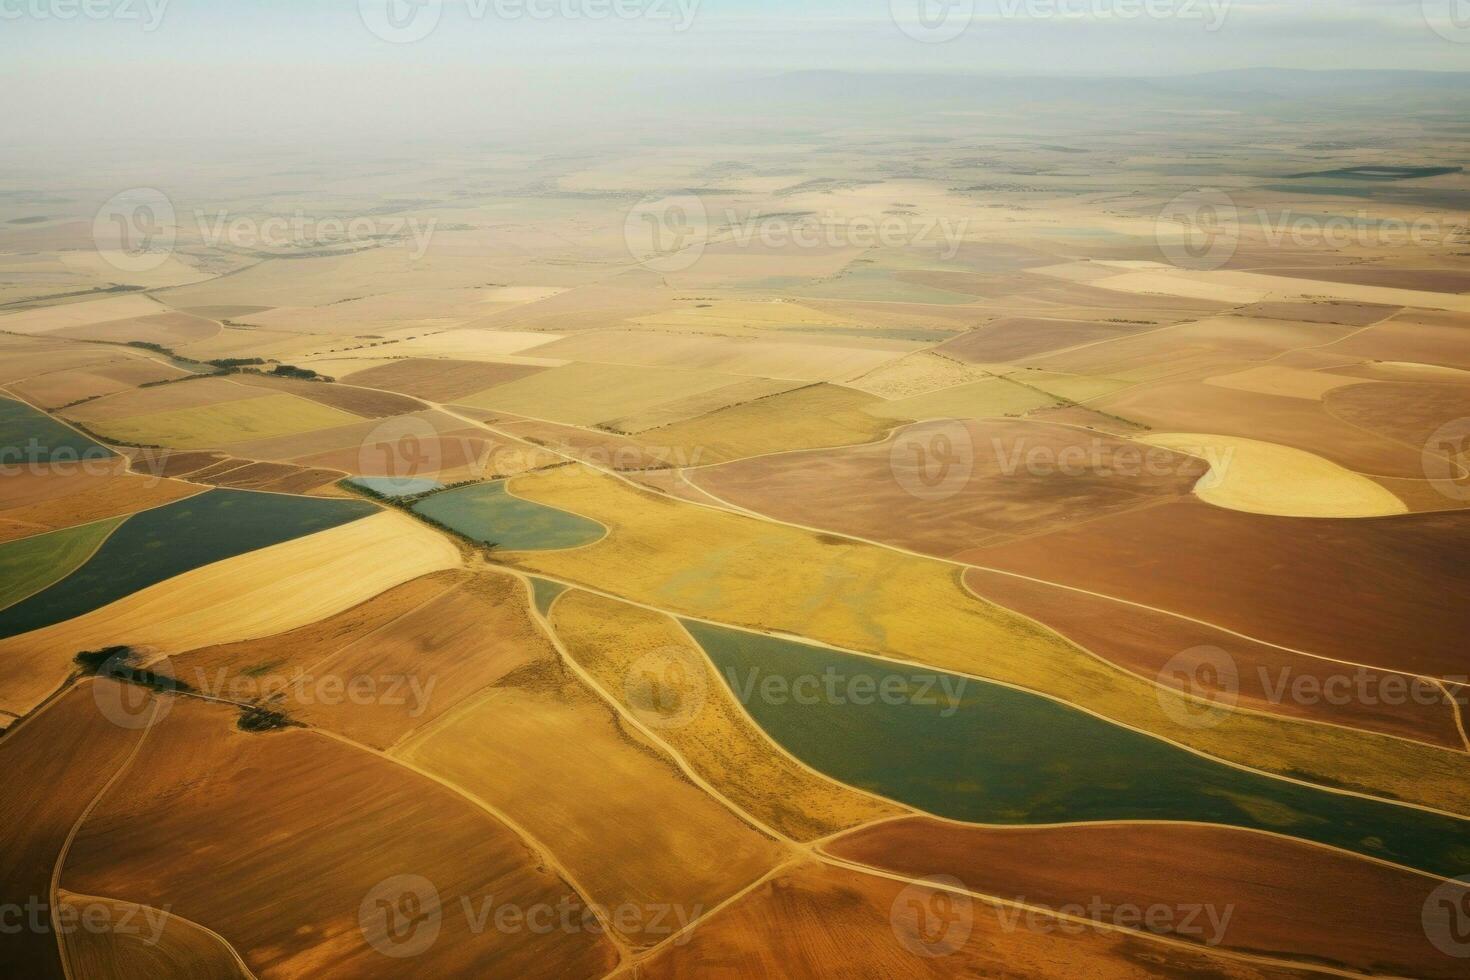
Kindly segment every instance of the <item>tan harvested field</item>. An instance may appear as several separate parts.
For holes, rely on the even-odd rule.
[[[347,609],[405,581],[460,564],[459,551],[445,538],[402,514],[386,512],[336,528],[199,568],[64,623],[0,641],[0,710],[22,713],[32,709],[66,677],[76,652],[126,644],[160,654],[173,654],[208,645],[262,637],[297,628]]]
[[[1312,518],[1376,517],[1407,513],[1408,507],[1380,484],[1304,450],[1244,438],[1198,434],[1171,433],[1142,436],[1137,441],[1211,461],[1211,472],[1196,485],[1195,496],[1216,506],[1258,514]]]
[[[1299,398],[1316,401],[1336,389],[1351,385],[1353,381],[1336,374],[1275,366],[1264,366],[1206,379],[1206,383],[1219,387],[1248,392]]]
[[[1041,354],[1119,338],[1154,328],[1163,324],[1137,323],[1133,324],[1020,317],[1006,317],[994,321],[945,343],[938,349],[940,353],[974,363],[988,364],[1021,360]]]
[[[101,709],[101,704],[122,704],[137,693],[111,680],[82,681],[0,740],[0,763],[6,774],[0,797],[0,888],[18,904],[33,896],[49,907],[53,872],[69,834],[96,796],[120,770],[144,733],[115,724]],[[39,980],[63,980],[56,935],[50,930],[23,929],[6,934],[6,966],[18,975]],[[35,792],[36,786],[50,786],[48,793]],[[65,772],[65,779],[57,779],[58,766]]]
[[[1308,269],[1277,268],[1272,270],[1273,275],[1327,282],[1382,287],[1396,289],[1442,293],[1470,293],[1470,273],[1463,270],[1416,268],[1400,268],[1353,266],[1349,267],[1320,267]]]
[[[143,342],[178,347],[212,338],[221,331],[220,324],[212,320],[177,312],[164,312],[151,315],[99,323],[73,326],[48,332],[47,336],[118,343]]]
[[[1460,382],[1453,383],[1381,383],[1354,385],[1334,391],[1326,400],[1326,411],[1345,422],[1415,447],[1426,447],[1440,428],[1470,417],[1470,384]],[[1436,477],[1450,475],[1442,470],[1420,474]],[[1430,450],[1441,454],[1446,451],[1445,446],[1436,446]]]
[[[629,416],[612,419],[605,423],[606,428],[622,433],[635,434],[679,423],[686,420],[698,420],[712,413],[796,390],[804,386],[801,382],[750,378],[706,392],[698,393],[663,403]]]
[[[871,395],[823,383],[715,412],[704,417],[639,433],[641,443],[682,453],[682,459],[693,465],[725,461],[770,453],[871,442],[884,436],[898,419],[879,419],[872,411],[883,403]]]
[[[69,472],[29,471],[0,479],[0,542],[149,509],[201,492],[206,488],[179,481],[140,475],[125,475],[120,462],[117,468],[82,474]]]
[[[10,386],[12,391],[31,403],[47,409],[54,409],[151,383],[182,378],[188,372],[150,359],[130,357],[119,361],[83,370],[64,370],[37,376]]]
[[[79,926],[64,938],[67,961],[72,975],[83,980],[154,980],[160,976],[187,975],[193,980],[248,980],[249,975],[234,951],[215,935],[187,920],[158,909],[96,896],[87,896],[61,891],[57,903],[75,923],[85,923],[87,915],[110,926],[103,931]]]
[[[1023,910],[937,895],[932,886],[914,885],[849,869],[806,863],[778,875],[720,913],[684,944],[667,946],[639,968],[638,976],[656,980],[721,976],[778,976],[792,980],[813,980],[831,976],[834,962],[845,964],[842,976],[856,980],[896,978],[1087,976],[1107,980],[1169,976],[1242,980],[1309,976],[1306,971],[1259,968],[1209,952],[1174,948],[1115,932],[1074,927],[1067,929],[1053,917],[1028,918]]]
[[[679,462],[682,447],[646,446],[636,438],[601,431],[536,421],[513,420],[498,423],[495,427],[516,437],[583,460],[595,466],[623,471],[635,471],[666,468]],[[686,456],[682,461],[693,464],[699,461]],[[651,437],[646,441],[657,441]]]
[[[251,386],[239,384],[226,378],[205,377],[178,383],[121,392],[68,410],[65,415],[89,425],[141,416],[180,411],[266,397],[268,393]]]
[[[1209,625],[1090,594],[997,572],[971,568],[965,574],[965,586],[977,595],[1046,626],[1078,646],[1141,677],[1226,704],[1402,737],[1457,750],[1466,747],[1449,698],[1426,680],[1369,668],[1363,671],[1364,689],[1392,690],[1399,686],[1416,697],[1395,699],[1343,696],[1358,681],[1345,676],[1345,665],[1246,639]],[[1218,662],[1229,665],[1223,672],[1210,669]],[[1332,692],[1329,698],[1315,692]]]
[[[585,332],[525,351],[525,355],[581,362],[662,367],[803,382],[842,380],[864,374],[897,357],[896,351],[789,341],[629,331]]]
[[[471,696],[527,664],[551,655],[551,646],[530,619],[528,590],[513,576],[491,573],[444,572],[415,580],[336,617],[269,638],[199,650],[174,659],[176,675],[198,688],[272,707],[309,726],[334,732],[383,751],[454,709]],[[361,689],[357,700],[330,696],[338,682]]]
[[[528,354],[531,349],[555,339],[558,335],[528,331],[516,331],[505,329],[474,329],[465,327],[428,334],[420,332],[404,333],[402,337],[391,337],[392,343],[379,349],[396,357],[461,359],[497,363],[507,356]],[[556,360],[538,358],[544,364],[558,364]]]
[[[349,424],[310,431],[234,443],[226,447],[232,454],[240,457],[263,460],[299,462],[303,465],[318,465],[315,456],[349,448],[355,453],[364,446],[375,447],[389,443],[397,444],[405,436],[423,441],[464,428],[465,422],[433,409],[385,420],[354,420]]]
[[[168,311],[160,303],[142,295],[132,294],[0,315],[0,329],[9,333],[28,335],[48,334],[62,330],[161,314]]]
[[[415,959],[416,968],[436,975],[477,974],[493,967],[529,977],[590,976],[616,963],[612,946],[592,933],[567,931],[545,936],[491,929],[476,931],[459,906],[461,897],[526,906],[581,899],[511,828],[435,781],[359,748],[299,729],[252,735],[235,729],[236,711],[186,698],[170,701],[168,714],[148,734],[145,753],[83,825],[61,875],[65,888],[86,894],[127,895],[129,901],[170,910],[223,936],[262,980],[300,976],[369,977],[401,975],[401,961],[384,955],[369,943],[393,944],[371,900],[376,889],[393,877],[412,873],[428,880],[442,906],[439,937]],[[289,847],[240,846],[240,842],[289,842]],[[421,827],[423,833],[398,833],[403,826]],[[398,892],[382,892],[388,902],[397,901]]]
[[[1455,676],[1465,671],[1455,638],[1470,628],[1470,611],[1452,599],[1470,585],[1461,553],[1470,530],[1470,515],[1462,512],[1361,519],[1303,521],[1222,510],[1197,501],[1183,501],[1132,514],[1126,513],[1028,540],[979,549],[962,557],[972,562],[1130,600],[1197,618],[1264,640],[1355,663],[1434,676]]]
[[[1304,968],[1321,965],[1362,974],[1442,978],[1461,977],[1464,964],[1431,946],[1422,921],[1423,905],[1436,883],[1428,877],[1388,867],[1339,852],[1267,834],[1207,826],[1140,824],[1102,825],[1031,829],[967,827],[924,818],[911,818],[857,831],[825,846],[830,854],[916,878],[940,875],[956,877],[973,891],[1051,909],[1098,904],[1088,915],[1111,923],[1125,907],[1181,910],[1153,927],[1138,923],[1132,927],[1215,949],[1299,961]],[[1193,917],[1182,910],[1209,906]]]
[[[1186,382],[1137,388],[1099,400],[1091,407],[1148,426],[1160,432],[1204,432],[1269,442],[1313,453],[1363,475],[1422,479],[1424,475],[1420,449],[1357,428],[1331,415],[1322,403],[1297,398],[1230,390],[1210,385]]]
[[[261,397],[231,400],[189,408],[88,422],[88,426],[104,437],[136,445],[188,449],[202,449],[301,434],[349,426],[359,421],[358,416],[292,395],[261,393]]]
[[[433,479],[446,484],[514,475],[555,462],[554,455],[478,428],[461,428],[426,439],[429,429],[420,434],[417,428],[401,429],[391,423],[388,428],[375,433],[367,433],[339,449],[297,457],[297,464],[339,470],[358,475]]]
[[[1069,426],[1023,421],[991,420],[962,423],[926,423],[907,427],[882,443],[842,449],[768,456],[697,470],[689,476],[694,484],[735,505],[788,522],[835,531],[941,557],[1000,540],[1032,534],[1185,496],[1208,471],[1208,463],[1165,449],[1155,449]]]
[[[977,381],[987,376],[985,372],[941,352],[928,351],[909,355],[882,366],[849,382],[848,386],[885,399],[896,400]]]
[[[611,530],[602,542],[569,552],[527,552],[503,557],[523,569],[594,587],[616,586],[618,594],[666,610],[737,626],[803,637],[838,647],[980,676],[1045,694],[1124,724],[1243,765],[1459,812],[1470,812],[1470,756],[1380,736],[1240,712],[1225,713],[1214,727],[1199,727],[1190,716],[1199,706],[1090,655],[1014,614],[973,597],[962,588],[960,570],[942,563],[690,504],[637,490],[579,467],[564,467],[515,479],[509,487],[512,494],[599,521]],[[1433,630],[1421,630],[1426,654],[1445,662],[1445,634],[1462,627],[1463,611],[1443,609],[1452,538],[1425,526],[1426,550],[1438,549],[1435,564],[1378,573],[1411,615],[1392,622],[1392,640],[1415,634],[1417,613],[1439,619]],[[1390,521],[1446,520],[1442,517],[1296,522],[1223,511],[1188,499],[1085,524],[1074,535],[1132,520],[1150,527],[1225,515],[1228,531],[1258,521],[1272,544],[1260,561],[1295,554],[1297,563],[1307,560],[1299,542],[1285,539],[1279,528],[1360,528]],[[1340,625],[1355,632],[1358,654],[1378,606],[1336,593],[1331,575],[1315,578],[1316,593],[1270,580],[1289,572],[1294,582],[1305,574],[1285,564],[1254,582],[1229,579],[1234,591],[1277,589],[1283,616],[1302,617],[1303,603],[1317,602],[1332,614],[1349,602],[1357,603]],[[1175,564],[1207,598],[1228,594],[1215,554],[1207,549]],[[1075,575],[1069,564],[1091,557],[1085,548],[1074,555],[1051,544],[1068,531],[1024,539],[1018,547],[1044,541],[1043,556]],[[1176,559],[1181,549],[1156,538],[1118,548],[1125,560],[1137,549],[1156,563]],[[1375,657],[1404,659],[1403,649],[1373,649]],[[974,551],[983,558],[1008,553],[1004,547]],[[1104,577],[1113,569],[1099,560],[1093,569]],[[1320,626],[1336,629],[1340,620],[1327,618]]]
[[[578,363],[508,382],[459,400],[464,405],[565,424],[592,426],[646,411],[671,402],[732,385],[741,380],[734,375],[653,367]]]
[[[34,347],[28,345],[11,350],[4,348],[6,355],[0,365],[0,383],[11,386],[62,370],[87,371],[123,363],[128,357],[115,348],[101,346],[77,345],[57,349],[38,341]]]
[[[1171,270],[1164,272],[1137,272],[1095,281],[1094,286],[1130,294],[1162,294],[1166,296],[1213,300],[1231,304],[1258,303],[1269,298],[1292,301],[1316,297],[1324,297],[1348,302],[1392,306],[1402,306],[1462,313],[1470,312],[1470,296],[1422,290],[1295,279],[1287,276],[1234,271],[1197,272],[1185,270]]]
[[[249,372],[245,372],[231,378],[236,382],[246,386],[287,393],[363,418],[380,418],[415,412],[426,407],[416,399],[388,392],[381,392],[353,386],[276,377]]]
[[[841,785],[798,763],[773,743],[742,709],[702,651],[673,618],[576,590],[564,594],[553,607],[551,623],[573,660],[590,673],[603,690],[650,727],[705,779],[745,812],[793,840],[810,841],[872,820],[902,814],[903,808]],[[657,676],[656,687],[641,686],[642,672]]]
[[[1328,351],[1375,360],[1420,362],[1470,370],[1470,353],[1465,344],[1465,327],[1463,317],[1415,311],[1409,311],[1334,344]]]
[[[1355,303],[1343,301],[1318,301],[1311,302],[1265,302],[1244,308],[1240,311],[1243,316],[1276,319],[1341,324],[1356,327],[1365,327],[1385,320],[1400,312],[1402,308],[1398,306]]]
[[[451,403],[489,388],[535,374],[547,369],[533,365],[423,358],[406,358],[352,373],[349,380],[352,385],[395,392],[439,403]]]
[[[393,751],[394,756],[447,780],[501,810],[554,853],[593,902],[612,908],[673,907],[680,925],[699,916],[759,878],[789,855],[781,846],[749,826],[688,779],[664,751],[628,725],[607,702],[593,694],[549,652],[505,678],[475,700]],[[644,915],[616,925],[622,938],[635,947],[653,946],[666,937]]]
[[[885,403],[868,409],[874,414],[884,418],[924,420],[943,419],[967,419],[997,417],[1018,417],[1039,409],[1054,407],[1060,403],[1059,399],[1042,391],[1008,379],[993,377]]]

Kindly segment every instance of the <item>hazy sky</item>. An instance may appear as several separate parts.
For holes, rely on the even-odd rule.
[[[679,87],[688,73],[767,74],[800,69],[871,71],[1154,75],[1246,67],[1470,69],[1470,0],[0,0],[0,123],[29,139],[66,138],[90,132],[145,137],[161,132],[252,133],[336,121],[351,128],[378,120],[404,126],[445,124],[472,108],[536,116],[573,105],[593,114],[634,90]],[[1461,29],[1442,19],[1437,33],[1426,19],[1425,7],[1464,14]]]

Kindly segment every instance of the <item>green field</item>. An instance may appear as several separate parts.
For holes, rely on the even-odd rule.
[[[570,549],[590,544],[602,538],[605,532],[600,525],[585,518],[510,495],[503,481],[466,486],[433,495],[413,504],[413,511],[477,542],[494,545],[506,551],[540,551]]]
[[[24,403],[6,398],[0,398],[0,475],[16,465],[100,459],[110,458],[113,453],[93,440]]]
[[[93,557],[63,579],[0,612],[0,637],[14,636],[71,619],[153,585],[199,567],[327,529],[371,515],[378,509],[365,501],[323,499],[223,489],[217,489],[132,516],[114,531]]]
[[[84,563],[124,519],[120,517],[34,536],[0,545],[0,609],[4,609],[60,580]]]
[[[1324,791],[1231,767],[1030,693],[915,666],[900,665],[742,631],[685,622],[749,713],[772,737],[808,765],[839,780],[951,819],[996,824],[1044,824],[1080,821],[1192,821],[1270,831],[1323,843],[1447,876],[1462,873],[1470,863],[1470,822],[1386,803]],[[847,704],[822,694],[813,702],[811,683],[798,688],[796,677],[826,678],[830,672],[842,680],[836,688]],[[889,700],[872,695],[886,682],[896,692],[905,690]],[[767,683],[787,696],[763,696]]]

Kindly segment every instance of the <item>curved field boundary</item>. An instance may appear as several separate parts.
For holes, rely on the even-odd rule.
[[[91,558],[126,517],[118,517],[80,526],[54,531],[14,541],[0,545],[0,609],[5,609],[46,588],[69,575]]]
[[[413,504],[412,511],[475,541],[496,546],[507,551],[531,551],[564,550],[586,546],[602,539],[607,532],[602,525],[575,514],[519,497],[508,492],[504,480],[448,490],[433,494]]]
[[[215,490],[133,516],[114,532],[90,559],[62,580],[0,612],[0,638],[15,636],[60,623],[199,567],[345,524],[371,515],[377,508],[362,501],[310,498],[232,490]]]
[[[685,622],[742,705],[763,729],[807,764],[833,778],[951,819],[996,824],[1142,820],[1186,821],[1274,831],[1449,877],[1470,864],[1470,821],[1350,795],[1337,794],[1221,764],[1034,694],[926,668],[903,668],[870,658],[754,633]],[[826,678],[835,678],[837,696],[830,695]]]

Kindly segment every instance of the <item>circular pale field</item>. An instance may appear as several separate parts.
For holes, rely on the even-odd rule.
[[[1251,513],[1290,517],[1327,518],[1376,517],[1408,513],[1408,508],[1398,497],[1374,481],[1315,454],[1282,445],[1237,437],[1169,432],[1142,437],[1138,441],[1202,458],[1211,463],[1211,471],[1196,484],[1194,495],[1215,506]]]

